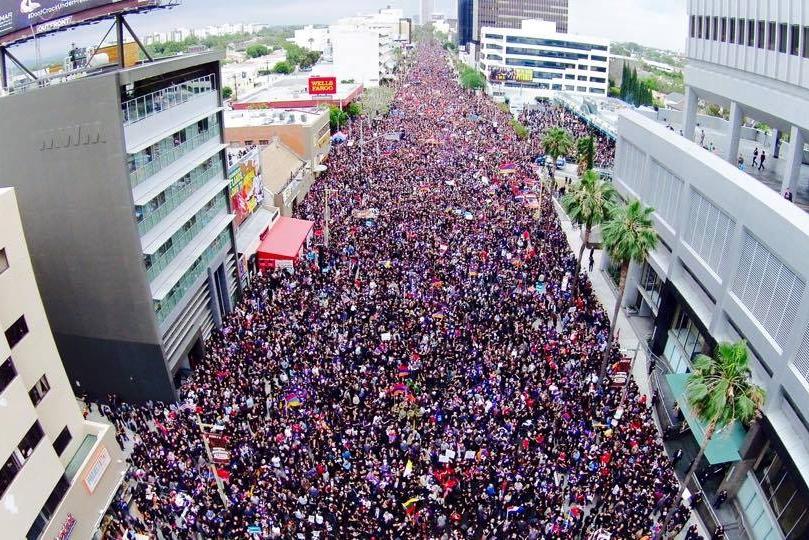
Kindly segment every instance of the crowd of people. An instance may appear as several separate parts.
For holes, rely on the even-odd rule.
[[[623,402],[621,389],[599,381],[597,374],[609,331],[608,317],[584,274],[576,297],[569,292],[576,263],[547,195],[539,195],[530,142],[517,139],[505,113],[485,96],[464,92],[443,49],[422,43],[398,87],[390,113],[379,122],[378,131],[406,134],[361,154],[356,145],[335,147],[329,159],[329,171],[299,208],[299,217],[315,220],[318,242],[292,272],[278,271],[255,276],[240,303],[206,343],[206,354],[180,389],[179,403],[113,404],[109,411],[125,443],[135,445],[131,455],[132,508],[118,500],[112,507],[122,527],[168,538],[578,539],[602,529],[617,539],[652,538],[659,533],[678,486],[645,397],[632,382]],[[324,189],[332,189],[329,246],[322,245]],[[679,529],[688,511],[680,505],[673,520]],[[205,444],[227,448],[211,461]]]
[[[549,128],[558,127],[565,129],[574,141],[586,137],[593,137],[595,150],[594,163],[595,167],[607,169],[612,169],[614,164],[616,143],[614,139],[610,138],[562,105],[547,101],[542,101],[524,110],[520,118],[521,122],[530,129],[534,152],[539,153],[544,151],[541,145],[542,137]]]

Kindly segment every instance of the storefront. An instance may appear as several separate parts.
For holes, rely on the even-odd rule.
[[[294,271],[295,264],[300,261],[311,240],[314,222],[281,216],[273,225],[257,249],[257,259],[260,270],[265,271],[282,268]]]

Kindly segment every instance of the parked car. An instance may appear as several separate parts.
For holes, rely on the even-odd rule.
[[[559,170],[563,169],[566,165],[566,159],[563,157],[558,157],[556,161],[556,168]]]

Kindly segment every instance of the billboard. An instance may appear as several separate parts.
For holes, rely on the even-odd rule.
[[[229,182],[229,194],[232,210],[235,214],[234,224],[238,228],[259,206],[264,199],[264,195],[259,154],[259,149],[255,148],[230,167],[228,172]]]
[[[162,0],[0,0],[0,42],[8,43],[29,38],[34,34],[43,34],[78,24],[91,19],[100,18],[124,11],[133,10],[160,5]],[[20,31],[20,36],[10,36]]]
[[[308,80],[308,90],[310,95],[332,95],[337,93],[337,84],[336,77],[310,77]]]
[[[500,82],[508,81],[529,82],[533,82],[533,70],[525,68],[493,68],[490,72],[490,80]]]

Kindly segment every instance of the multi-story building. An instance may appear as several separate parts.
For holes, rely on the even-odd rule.
[[[753,540],[809,538],[809,296],[809,214],[778,192],[789,187],[796,198],[807,189],[805,142],[809,124],[809,13],[799,3],[785,0],[727,2],[716,0],[689,1],[688,65],[685,70],[687,93],[682,135],[633,111],[620,113],[614,183],[624,199],[637,198],[655,208],[654,223],[661,242],[644,263],[630,266],[625,301],[650,321],[651,349],[673,373],[689,372],[694,354],[712,352],[717,342],[746,339],[754,380],[768,392],[762,418],[734,442],[731,436],[717,440],[725,457],[707,457],[707,471],[715,472],[716,489],[728,489],[740,523]],[[779,160],[766,147],[768,175],[739,166],[740,134],[745,117],[773,126],[773,147],[780,146]],[[693,142],[699,100],[729,109],[729,120],[717,139],[718,155]],[[702,441],[701,429],[692,428],[692,445]],[[743,150],[748,167],[753,148]],[[677,389],[670,385],[672,397],[682,398]],[[788,144],[779,133],[790,133]]]
[[[13,189],[3,187],[0,192],[0,327],[4,334],[0,339],[0,437],[0,521],[3,525],[2,537],[20,539],[57,538],[64,531],[76,538],[92,538],[113,495],[120,485],[125,466],[120,457],[113,426],[87,421],[83,417],[58,354],[34,277]]]
[[[556,32],[565,34],[568,30],[568,0],[474,0],[473,11],[473,41],[480,42],[483,27],[508,28],[517,29],[521,28],[521,22],[526,19],[538,19],[554,23]]]
[[[431,16],[433,12],[434,8],[434,0],[420,0],[419,5],[419,25],[425,25],[431,22]]]
[[[520,29],[485,27],[481,28],[481,44],[479,66],[490,82],[488,89],[496,97],[513,101],[530,102],[537,97],[546,98],[559,91],[580,93],[605,98],[608,90],[609,41],[605,39],[557,33],[553,23],[540,20],[524,20]]]
[[[474,22],[474,0],[458,0],[458,12],[457,16],[458,26],[458,45],[461,47],[465,46],[472,41],[475,33]]]
[[[294,37],[290,39],[297,45],[314,51],[318,51],[325,54],[330,49],[329,28],[315,28],[312,24],[300,29],[295,30]]]
[[[172,379],[203,354],[203,340],[231,309],[238,284],[225,162],[220,81],[221,53],[211,52],[144,63],[131,68],[107,70],[0,97],[0,115],[3,125],[16,128],[0,130],[0,184],[15,186],[34,268],[54,335],[75,392],[101,396],[113,392],[129,400],[171,400],[176,394]]]
[[[333,68],[340,80],[349,80],[367,87],[377,87],[384,80],[391,77],[395,66],[393,51],[395,46],[394,35],[388,23],[377,21],[375,17],[345,18],[330,26],[329,31],[332,46]]]

